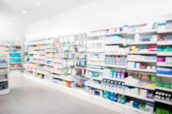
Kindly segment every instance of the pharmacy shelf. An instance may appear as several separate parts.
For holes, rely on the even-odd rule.
[[[139,59],[141,60],[135,59],[127,59],[127,61],[140,62],[155,63],[156,63],[156,60],[143,60]]]
[[[152,90],[152,91],[156,89],[154,88],[153,88],[145,86],[135,85],[125,84],[126,86],[130,86],[138,88],[147,89],[148,90]]]
[[[134,95],[126,93],[125,94],[125,95],[131,97],[143,100],[151,102],[154,102],[154,99],[152,99],[144,97],[138,95]]]
[[[172,105],[172,102],[165,101],[163,100],[155,99],[155,102],[164,103],[162,104]]]
[[[159,52],[158,51],[157,56],[172,56],[172,53]]]
[[[172,89],[168,89],[160,87],[156,87],[157,90],[167,91],[168,92],[172,92]]]
[[[127,68],[127,70],[134,71],[143,72],[156,73],[156,70],[155,70],[149,69],[151,70],[145,69],[137,69],[131,68]]]
[[[157,41],[141,41],[137,42],[131,42],[127,45],[152,45],[157,44]]]
[[[128,54],[136,54],[139,55],[137,54],[141,55],[139,54],[148,55],[156,55],[158,53],[154,52],[130,52],[132,51],[128,52]]]
[[[104,64],[105,67],[118,68],[126,69],[125,68],[127,67],[124,65],[116,65]]]
[[[124,93],[125,92],[118,91],[111,89],[105,88],[100,85],[92,84],[87,84],[86,86],[98,89],[100,90],[113,92],[119,94],[123,95]]]
[[[172,64],[160,63],[161,62],[157,63],[157,66],[166,67],[172,67]]]
[[[172,75],[161,74],[157,74],[158,77],[161,77],[172,78]]]
[[[106,52],[103,54],[108,55],[117,55],[126,56],[128,54],[126,53],[106,53]]]
[[[172,41],[159,41],[158,40],[157,45],[161,46],[165,46],[172,45]]]
[[[124,79],[112,78],[107,77],[103,77],[103,79],[105,79],[115,81],[124,82],[125,80]]]

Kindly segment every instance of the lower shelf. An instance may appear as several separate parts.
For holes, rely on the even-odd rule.
[[[8,89],[3,89],[5,90],[0,90],[0,95],[4,95],[9,93],[10,90]]]
[[[36,78],[36,77],[25,74],[24,77],[28,79],[30,79],[37,82],[53,88],[59,90],[63,92],[71,95],[86,101],[103,107],[113,111],[120,114],[129,114],[128,111],[129,110],[130,110],[135,113],[132,114],[154,114],[149,112],[148,112],[137,109],[132,107],[128,105],[122,104],[115,102],[113,102],[107,99],[103,99],[102,97],[94,95],[89,94],[84,90],[80,88],[69,88],[59,84],[54,83],[50,81],[43,79]]]

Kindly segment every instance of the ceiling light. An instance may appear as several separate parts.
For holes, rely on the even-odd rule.
[[[28,12],[26,10],[22,10],[22,13],[25,14]]]
[[[39,2],[34,3],[37,5],[38,5],[42,4]]]

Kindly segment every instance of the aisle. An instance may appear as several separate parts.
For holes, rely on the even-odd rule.
[[[9,95],[0,96],[0,114],[114,114],[114,112],[108,110],[93,104],[87,102],[72,96],[66,94],[35,82],[33,82],[22,77],[22,74],[18,72],[12,72],[10,78],[10,82],[11,90]]]

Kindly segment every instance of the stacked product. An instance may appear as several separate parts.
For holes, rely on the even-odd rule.
[[[108,99],[114,102],[118,102],[119,103],[124,104],[128,101],[127,100],[126,96],[125,96],[111,92],[107,91],[104,91],[103,94],[103,98]]]
[[[132,62],[128,62],[128,66],[127,66],[129,70],[133,70],[131,69],[136,70],[143,70],[152,72],[156,72],[156,67],[155,66],[151,66],[147,64],[143,63]]]
[[[161,90],[156,90],[155,93],[155,100],[162,102],[162,103],[165,102],[170,105],[172,105],[172,92],[169,92]]]
[[[105,79],[118,80],[124,80],[127,76],[127,72],[124,70],[115,70],[105,69],[104,72],[103,78]]]
[[[119,65],[123,66],[126,65],[127,61],[127,60],[126,56],[119,56],[107,55],[105,58],[105,64],[110,65]]]
[[[132,52],[136,53],[134,52],[145,53],[150,52],[151,53],[155,53],[157,50],[157,46],[155,45],[152,45],[148,46],[131,46],[130,50],[131,54]]]
[[[84,85],[85,79],[84,77],[86,72],[87,62],[87,57],[86,50],[87,52],[86,47],[86,38],[85,34],[81,35],[80,37],[80,35],[76,37],[75,53],[75,66],[76,74],[74,84],[74,86],[79,87],[83,87]]]

